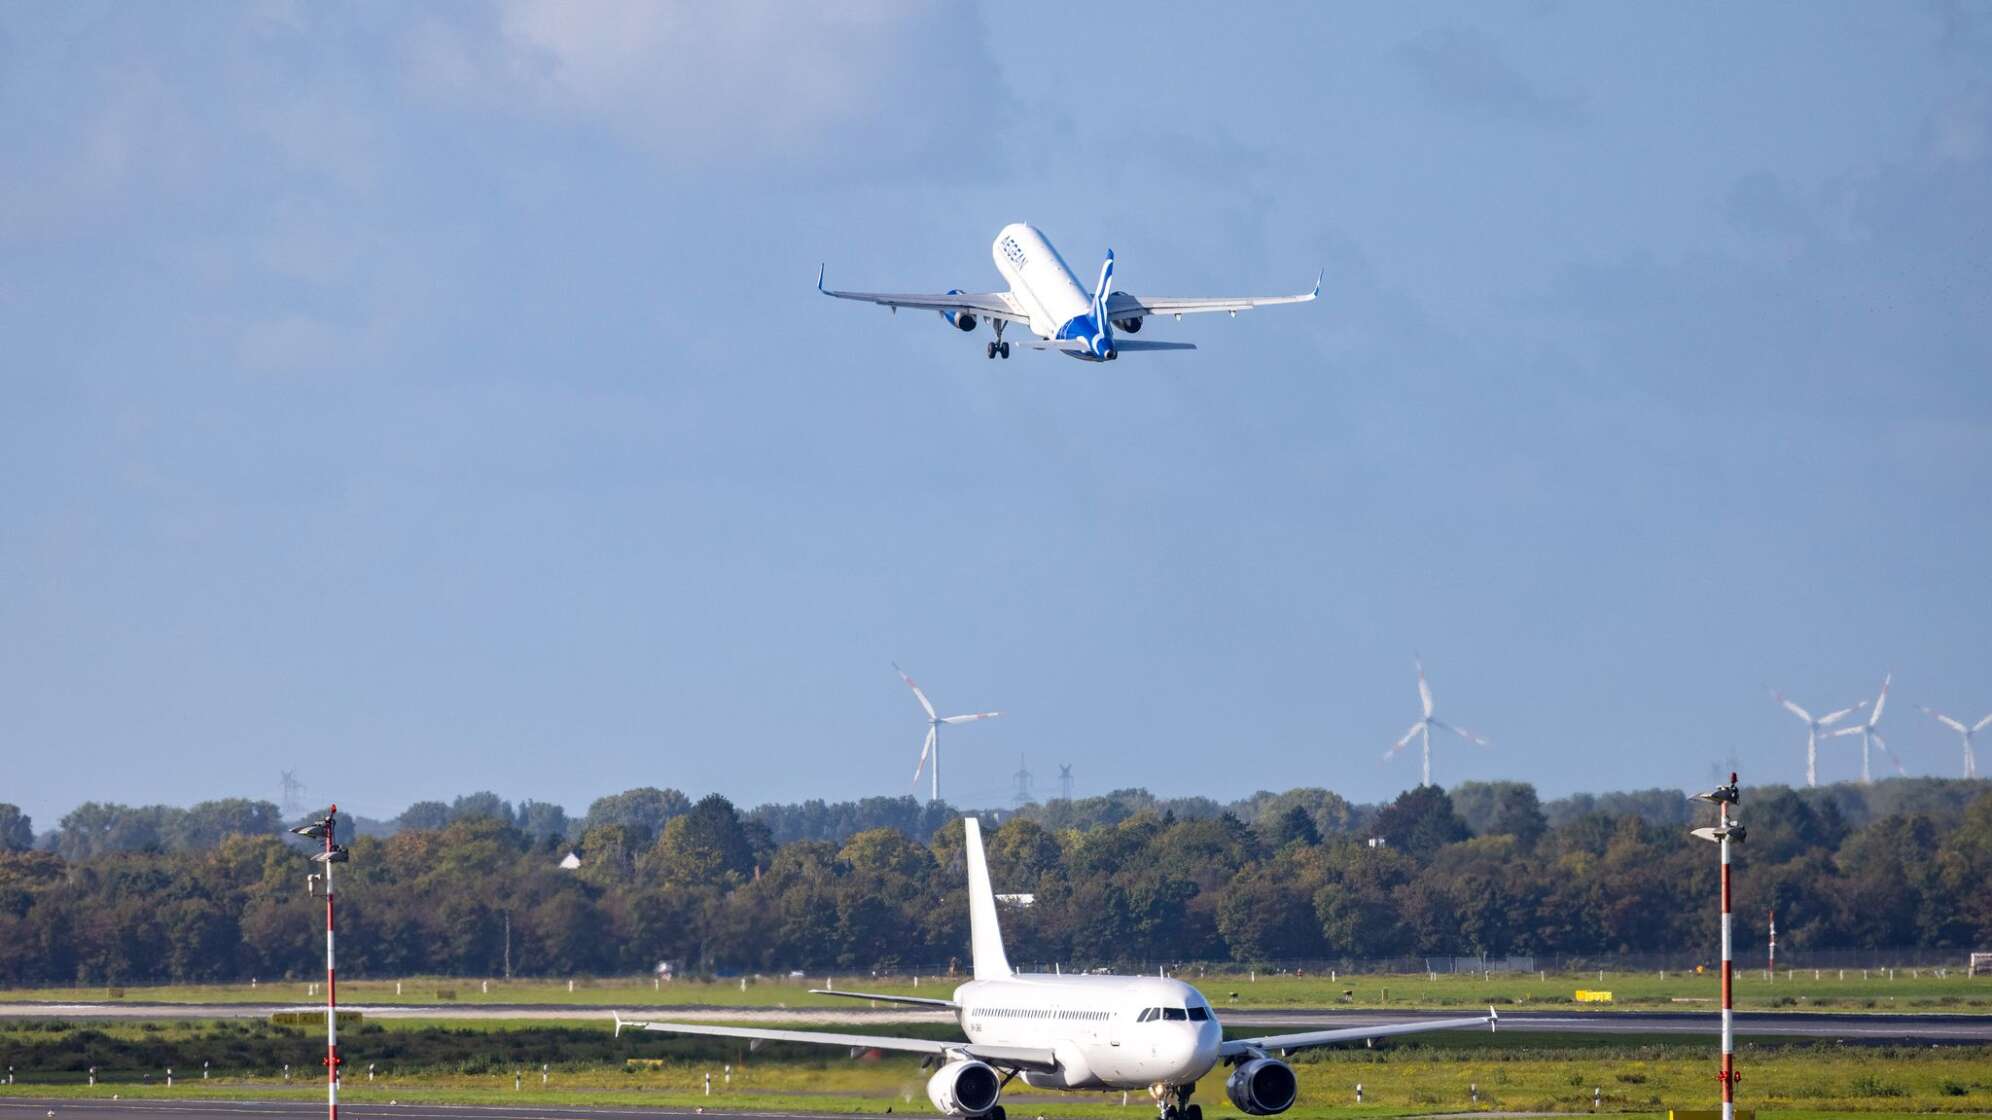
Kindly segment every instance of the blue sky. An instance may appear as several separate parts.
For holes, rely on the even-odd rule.
[[[1524,778],[1548,791],[1698,784],[1732,754],[1752,781],[1802,779],[1803,729],[1764,690],[1837,707],[1898,674],[1884,726],[1913,773],[1956,773],[1956,739],[1913,708],[1992,711],[1987,495],[1992,489],[1992,6],[1981,4],[1287,6],[1183,7],[655,5],[0,5],[0,634],[0,793],[48,827],[79,801],[276,797],[281,768],[368,815],[477,788],[568,804],[646,783],[759,801],[907,792],[923,727],[889,663],[900,660],[946,708],[1009,713],[950,737],[944,793],[960,803],[1004,804],[1021,755],[1049,791],[1062,761],[1082,794],[1130,785],[1223,798],[1307,783],[1373,801],[1416,781],[1416,759],[1378,756],[1417,714],[1411,657],[1423,653],[1444,715],[1491,737],[1492,750],[1441,743],[1437,779]],[[821,300],[810,284],[937,290],[993,286],[988,241],[1009,220],[1037,223],[1084,275],[1111,245],[1121,287],[1165,295],[1325,289],[1317,305],[1155,327],[1203,349],[1094,366],[1032,353],[998,364],[940,321]],[[1824,778],[1856,772],[1845,738],[1825,750]]]

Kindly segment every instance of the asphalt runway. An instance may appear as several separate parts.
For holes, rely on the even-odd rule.
[[[302,1120],[326,1115],[324,1101],[179,1101],[139,1100],[123,1101],[0,1097],[0,1120],[107,1120],[231,1120]],[[485,1106],[349,1104],[341,1102],[340,1114],[362,1120],[565,1120],[570,1117],[591,1120],[693,1118],[701,1115],[688,1109],[552,1108]],[[848,1115],[799,1112],[725,1112],[726,1120],[791,1120],[839,1115],[848,1120]]]
[[[493,1021],[602,1020],[606,1029],[613,1011],[627,1020],[649,1020],[888,1027],[899,1024],[945,1024],[953,1021],[947,1012],[900,1009],[645,1007],[514,1005],[358,1005],[346,1007],[374,1019],[440,1019]],[[1875,1041],[1896,1039],[1923,1042],[1992,1043],[1992,1015],[1742,1012],[1735,1014],[1736,1032],[1741,1035]],[[1713,1035],[1717,1029],[1717,1012],[1500,1010],[1501,1031],[1630,1035]],[[277,1011],[323,1012],[323,1004],[148,1004],[120,1003],[48,1003],[0,1002],[0,1018],[56,1018],[78,1020],[263,1018]],[[1244,1011],[1218,1009],[1220,1020],[1230,1028],[1344,1028],[1431,1018],[1456,1018],[1474,1014],[1477,1009],[1415,1010],[1321,1008]]]

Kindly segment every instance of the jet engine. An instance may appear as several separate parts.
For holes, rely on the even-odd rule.
[[[956,1060],[943,1065],[929,1080],[927,1089],[930,1100],[939,1111],[950,1116],[985,1116],[998,1107],[1001,1084],[1001,1077],[991,1066],[976,1060]]]
[[[949,323],[964,332],[971,332],[977,327],[978,323],[977,319],[972,313],[943,310],[938,313]],[[952,295],[961,294],[959,289],[950,289],[947,294]]]
[[[1260,1058],[1240,1063],[1227,1079],[1226,1094],[1232,1103],[1249,1115],[1261,1116],[1282,1113],[1293,1105],[1297,1096],[1297,1080],[1290,1066],[1276,1059]]]
[[[1128,334],[1136,334],[1141,330],[1143,323],[1143,318],[1139,316],[1120,319],[1116,319],[1113,324],[1116,329]]]

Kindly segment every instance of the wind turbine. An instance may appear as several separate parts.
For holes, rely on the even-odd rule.
[[[1862,736],[1861,771],[1861,783],[1871,785],[1870,764],[1870,745],[1879,746],[1893,764],[1898,774],[1907,774],[1900,760],[1894,755],[1877,729],[1884,707],[1889,686],[1892,681],[1892,672],[1887,674],[1868,717],[1863,723],[1843,728],[1830,733],[1834,737],[1858,734]]]
[[[1422,706],[1422,716],[1383,756],[1386,761],[1411,742],[1414,737],[1422,736],[1422,785],[1431,785],[1431,728],[1436,727],[1451,732],[1478,745],[1487,746],[1492,745],[1479,735],[1446,723],[1434,716],[1433,698],[1423,670],[1421,660],[1413,659],[1417,668],[1418,688]]]
[[[1000,716],[1001,712],[989,712],[943,717],[938,716],[936,710],[919,686],[894,662],[893,667],[912,691],[928,718],[929,725],[913,781],[916,789],[921,772],[926,767],[930,754],[933,760],[931,775],[930,802],[940,799],[938,781],[939,770],[938,731],[941,726],[966,723]]]
[[[1976,769],[1973,742],[1976,733],[1992,724],[1992,714],[1987,715],[1975,724],[1968,727],[1963,722],[1925,706],[1920,709],[1932,717],[1960,734],[1963,748],[1963,776],[1967,779],[1976,777]]]
[[[1817,741],[1820,731],[1865,706],[1867,702],[1863,700],[1852,706],[1835,711],[1815,719],[1805,710],[1776,690],[1771,690],[1774,699],[1787,709],[1806,722],[1808,727],[1808,736],[1806,766],[1808,787],[1816,787],[1816,761]]]

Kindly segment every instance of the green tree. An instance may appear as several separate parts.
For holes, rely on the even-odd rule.
[[[1263,867],[1242,872],[1224,889],[1216,905],[1216,924],[1236,961],[1266,961],[1318,956],[1323,948],[1321,929],[1308,896],[1287,876]]]
[[[646,871],[662,882],[681,886],[706,885],[722,887],[745,879],[755,868],[752,843],[730,801],[715,793],[702,799],[688,813],[670,820],[648,857]]]
[[[1451,800],[1439,786],[1427,785],[1405,791],[1391,804],[1378,813],[1375,823],[1376,830],[1391,846],[1421,859],[1428,858],[1444,845],[1469,839],[1470,831],[1454,812]]]
[[[31,850],[34,846],[35,838],[30,817],[16,805],[0,802],[0,852]]]
[[[669,821],[691,810],[691,802],[678,790],[641,787],[597,799],[590,806],[582,822],[583,833],[605,825],[616,824],[631,827],[641,838],[642,846],[647,847],[656,841]]]

